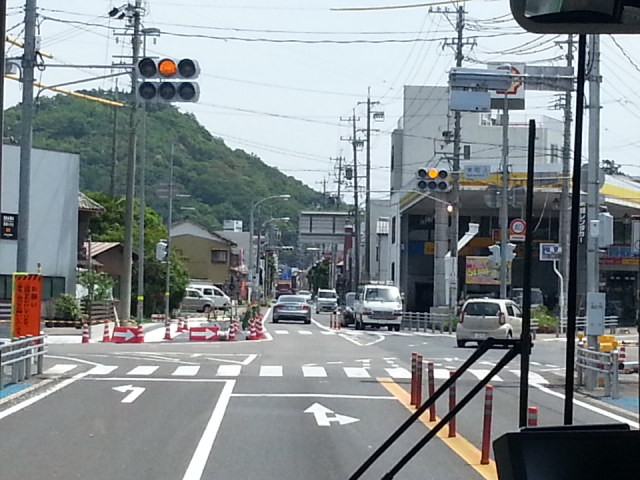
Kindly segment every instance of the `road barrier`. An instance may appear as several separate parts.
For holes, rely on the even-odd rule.
[[[449,407],[450,413],[456,406],[456,384],[454,381],[449,388]],[[451,419],[448,425],[448,437],[451,438],[456,437],[456,419],[454,414]],[[453,377],[455,375],[455,371],[450,371],[450,377]]]
[[[104,324],[103,337],[102,341],[103,343],[107,343],[111,341],[110,334],[110,327],[108,322]]]
[[[445,330],[449,333],[453,333],[453,316],[448,314],[420,312],[402,312],[401,328],[405,330],[418,331],[426,332],[430,329],[432,333],[438,332],[443,334]]]
[[[218,333],[220,328],[217,326],[195,326],[190,328],[189,333],[189,341],[218,341],[219,337]]]
[[[144,339],[144,332],[141,327],[116,326],[112,335],[112,343],[143,343]]]
[[[482,442],[481,447],[481,458],[480,463],[487,466],[490,462],[489,458],[490,454],[491,440],[491,429],[492,419],[493,399],[494,389],[492,385],[487,385],[485,389],[485,396],[483,420]]]
[[[10,383],[18,383],[26,380],[35,374],[43,374],[43,360],[44,356],[47,352],[47,348],[44,342],[45,335],[35,337],[28,336],[15,339],[8,343],[0,343],[0,389],[5,386],[5,378],[10,377]],[[10,373],[6,372],[10,368]]]
[[[614,335],[618,326],[619,320],[618,316],[605,316],[605,322],[604,327],[609,329],[609,332]],[[576,317],[576,328],[579,330],[585,330],[586,326],[586,317]],[[567,323],[567,318],[562,318],[559,323],[560,327],[560,333],[566,333]]]
[[[598,381],[602,378],[604,386],[605,395],[615,399],[618,398],[618,381],[619,363],[617,351],[607,352],[599,352],[581,347],[576,347],[576,360],[577,384],[584,387],[586,386],[585,377],[591,372],[596,374]]]
[[[534,427],[538,426],[538,408],[533,406],[529,406],[528,408],[527,417],[527,426],[530,427]]]

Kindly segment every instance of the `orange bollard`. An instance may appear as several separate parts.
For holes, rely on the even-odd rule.
[[[416,404],[415,402],[416,407],[420,407],[422,404],[423,377],[423,355],[418,354],[416,358]]]
[[[164,340],[172,340],[170,328],[170,323],[171,322],[167,321],[165,323],[165,331]]]
[[[486,388],[484,408],[482,437],[481,458],[480,464],[485,465],[490,464],[489,455],[490,457],[491,435],[492,409],[493,405],[493,386],[489,385]]]
[[[411,371],[410,394],[410,405],[415,406],[417,405],[416,400],[416,393],[417,389],[416,385],[417,377],[417,353],[413,352],[411,360]]]
[[[455,407],[456,403],[456,386],[454,382],[449,389],[449,408],[450,412]],[[451,438],[456,437],[456,421],[455,416],[450,420],[448,427],[449,427],[448,432],[448,437]],[[455,371],[450,371],[450,376],[453,376],[455,373]]]
[[[84,325],[83,323],[82,339],[82,343],[89,343],[90,341],[90,335],[89,326],[86,322]]]
[[[537,407],[529,406],[528,409],[527,422],[527,426],[529,427],[533,427],[538,426],[538,409]]]
[[[428,391],[429,397],[433,396],[435,392],[435,383],[434,362],[428,362],[427,365],[428,387]],[[435,403],[430,406],[429,411],[429,422],[436,422],[436,407]]]

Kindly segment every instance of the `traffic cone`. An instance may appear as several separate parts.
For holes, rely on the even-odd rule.
[[[82,343],[88,343],[90,342],[90,338],[89,325],[86,323],[83,324],[82,339]]]
[[[165,323],[165,331],[164,340],[172,340],[170,328],[170,322],[168,321],[166,322]]]
[[[257,338],[256,336],[255,321],[253,317],[252,316],[250,320],[249,333],[249,340],[256,340]]]
[[[109,324],[107,321],[104,325],[103,337],[102,342],[106,343],[111,341],[110,335],[110,331]]]
[[[178,330],[179,332],[183,332],[185,331],[184,324],[184,319],[180,318],[178,324]]]
[[[230,322],[228,337],[228,341],[234,341],[237,339],[235,338],[236,332],[236,322],[233,318]]]
[[[259,315],[257,321],[257,338],[260,339],[264,339],[265,337],[263,321],[262,315]]]
[[[136,336],[135,343],[144,343],[144,331],[142,325],[138,325],[136,332]]]

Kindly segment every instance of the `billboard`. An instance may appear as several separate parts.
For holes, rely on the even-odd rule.
[[[470,285],[500,285],[500,270],[499,265],[492,261],[490,257],[478,256],[466,256],[466,265],[465,284]],[[511,284],[511,262],[508,262],[507,269],[507,284]]]

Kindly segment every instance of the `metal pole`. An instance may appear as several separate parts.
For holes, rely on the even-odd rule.
[[[504,97],[502,127],[502,181],[500,211],[500,224],[501,238],[500,245],[501,249],[500,276],[500,298],[507,298],[507,259],[508,227],[508,203],[509,173],[508,169],[509,141],[508,132],[509,124],[508,95],[505,91]]]
[[[600,35],[591,35],[591,46],[589,54],[590,63],[589,84],[589,106],[588,153],[587,216],[587,292],[599,292],[599,265],[598,238],[592,228],[596,225],[599,218],[599,180],[600,122]],[[587,346],[597,351],[598,347],[597,336],[587,330]],[[595,386],[595,374],[590,370],[586,376],[586,388],[592,390]]]
[[[18,272],[28,272],[29,239],[31,155],[33,136],[34,102],[33,91],[35,60],[36,26],[36,0],[26,0],[25,9],[25,37],[22,61],[22,82],[23,90],[21,116],[20,166],[19,173],[18,238],[16,267]]]
[[[567,340],[565,366],[565,386],[564,423],[570,426],[573,422],[573,410],[574,388],[576,318],[577,302],[577,275],[580,197],[580,188],[582,145],[585,76],[586,44],[586,35],[580,33],[578,43],[578,56],[576,94],[576,114],[574,138],[574,159],[572,180],[571,217],[569,264],[567,319]]]
[[[5,51],[6,25],[6,20],[7,0],[0,0],[0,212],[2,212],[2,184],[3,172],[2,174],[3,158],[4,130],[4,87],[5,65],[6,58]]]
[[[169,187],[168,191],[169,195],[168,229],[167,248],[166,270],[165,285],[165,321],[170,322],[170,282],[171,260],[171,229],[172,221],[173,199],[173,181],[174,159],[174,145],[172,142],[170,153],[169,176]]]
[[[255,288],[255,283],[254,260],[253,251],[254,241],[253,237],[254,231],[254,214],[255,204],[252,205],[250,212],[249,232],[250,234],[249,257],[249,269],[251,289],[251,294],[249,300],[253,297],[253,291]]]
[[[358,196],[358,171],[356,129],[356,119],[355,110],[354,108],[352,120],[352,140],[354,172],[354,196],[355,236],[354,241],[355,259],[354,263],[355,269],[355,292],[360,284],[360,267],[361,263],[360,250],[361,235],[360,234],[360,218]]]
[[[125,321],[129,320],[131,313],[132,262],[133,250],[134,199],[135,191],[135,170],[137,150],[137,116],[138,104],[135,97],[137,82],[137,71],[136,66],[138,62],[140,53],[140,33],[141,21],[140,14],[142,6],[142,0],[136,0],[133,15],[133,30],[132,45],[133,49],[132,62],[134,66],[131,73],[132,81],[132,94],[133,98],[130,115],[129,128],[130,132],[126,182],[125,225],[123,252],[123,261],[120,294],[120,317]]]
[[[370,144],[371,130],[370,126],[371,116],[371,110],[370,87],[368,89],[367,103],[366,138],[366,179],[365,206],[365,262],[364,266],[365,270],[364,277],[365,281],[370,281],[371,251],[371,228],[370,224],[371,218],[370,192],[371,186],[370,178],[371,174],[371,159]]]
[[[140,144],[141,142],[139,170],[139,199],[140,203],[139,224],[138,272],[137,303],[137,320],[138,324],[142,323],[144,315],[144,268],[145,238],[145,212],[146,208],[145,189],[145,172],[146,128],[146,104],[142,103],[142,108],[141,117],[142,122]]]
[[[564,278],[561,271],[559,271],[557,267],[558,261],[553,259],[553,269],[559,279],[559,286],[560,308],[560,319],[559,326],[556,327],[556,336],[558,338],[562,323],[562,319],[566,318],[566,310],[564,302],[565,297]]]

